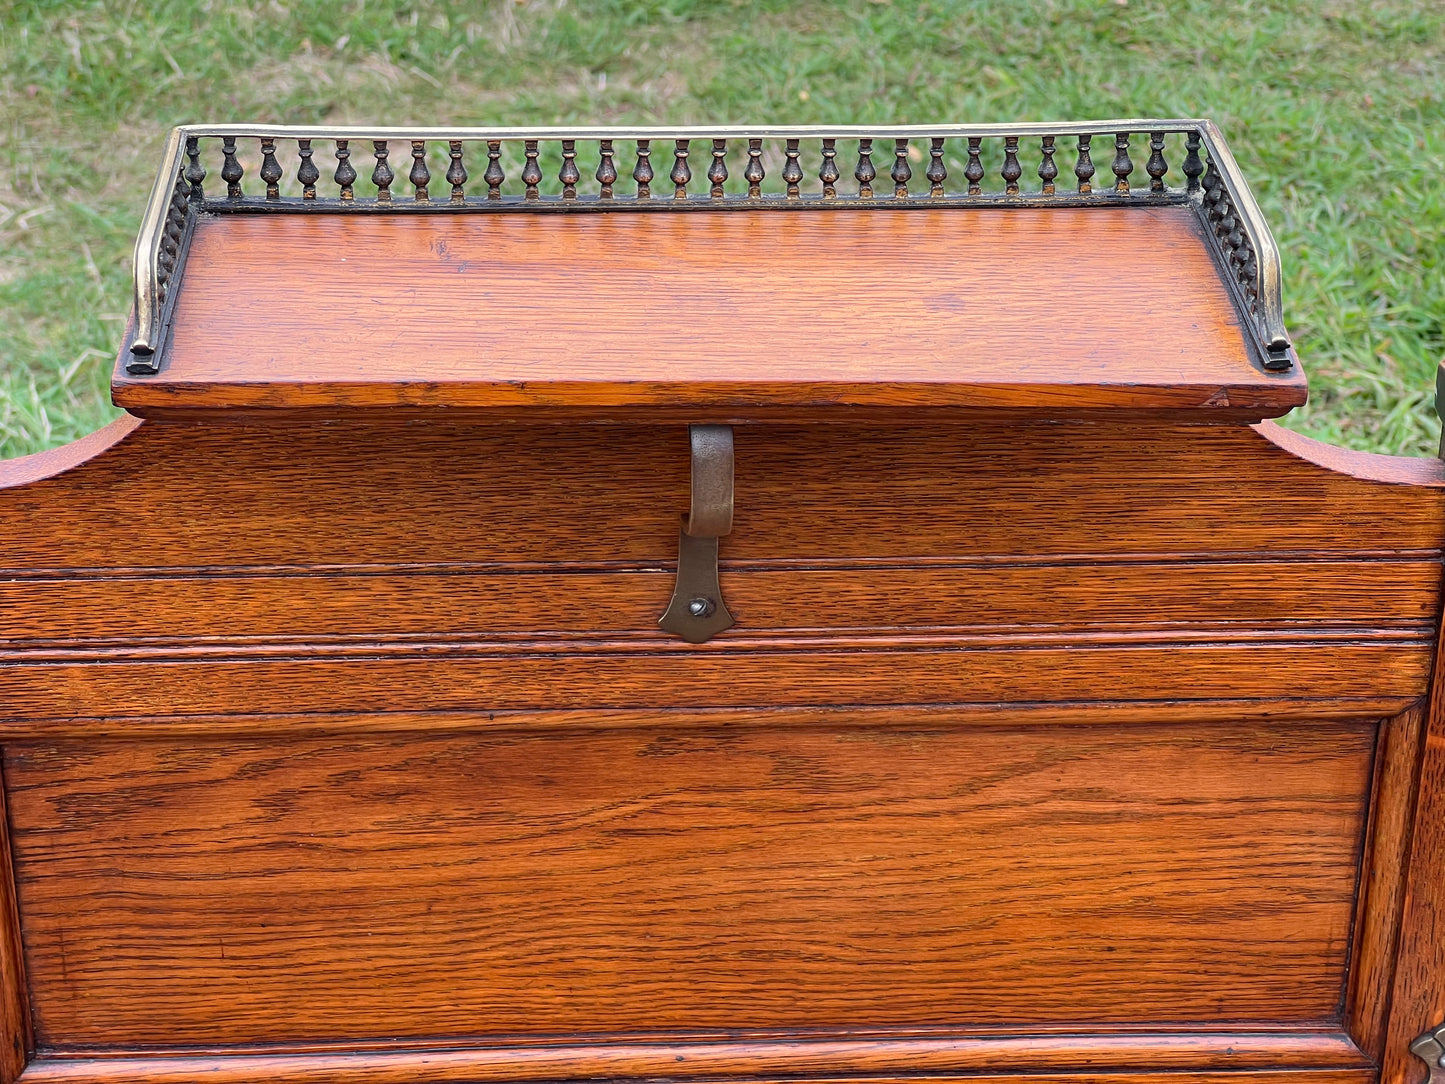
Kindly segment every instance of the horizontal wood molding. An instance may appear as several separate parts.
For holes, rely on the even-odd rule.
[[[1230,699],[1412,700],[1423,694],[1431,666],[1429,642],[1343,642],[997,647],[976,645],[944,650],[883,645],[865,654],[855,644],[830,650],[812,645],[741,651],[656,650],[482,653],[417,651],[407,656],[361,650],[352,658],[308,658],[303,644],[285,658],[161,661],[41,662],[0,668],[0,709],[8,721],[101,717],[250,714],[261,704],[301,713],[397,711],[491,711],[574,709],[580,687],[598,710],[645,707],[677,709],[999,701],[1078,702],[1107,689],[1110,698],[1147,700]]]
[[[840,1073],[850,1080],[886,1081],[960,1077],[981,1082],[1038,1080],[1055,1075],[1074,1081],[1124,1082],[1162,1077],[1173,1083],[1304,1084],[1315,1079],[1336,1084],[1365,1084],[1370,1063],[1342,1032],[1301,1030],[1270,1032],[1231,1031],[1098,1034],[963,1034],[939,1038],[827,1038],[743,1039],[725,1042],[667,1040],[569,1045],[333,1051],[139,1055],[112,1051],[42,1052],[21,1077],[24,1084],[353,1084],[470,1084],[476,1081],[525,1082],[578,1079],[723,1080],[735,1078],[825,1080]]]
[[[297,713],[285,711],[209,715],[66,717],[26,720],[0,718],[0,741],[85,738],[167,739],[182,736],[352,735],[367,734],[581,731],[629,729],[660,730],[682,733],[719,727],[734,729],[821,728],[844,730],[893,727],[901,717],[924,727],[1136,726],[1140,725],[1314,720],[1373,719],[1395,715],[1412,707],[1408,698],[1226,699],[1125,701],[844,704],[804,707],[637,709],[560,709],[536,711],[406,711]]]
[[[1082,555],[1072,559],[1026,563],[864,563],[787,568],[721,566],[724,595],[742,626],[721,635],[718,644],[770,635],[844,635],[879,629],[894,637],[937,635],[1151,634],[1211,638],[1268,633],[1297,638],[1302,630],[1339,633],[1389,632],[1431,639],[1438,610],[1441,566],[1438,556],[1403,557],[1121,560]],[[100,574],[61,569],[45,576],[0,572],[0,653],[52,643],[77,651],[93,644],[171,644],[300,638],[319,648],[329,636],[368,641],[405,637],[569,636],[580,639],[632,634],[674,643],[655,628],[675,578],[670,567],[457,569],[316,570],[207,570]]]

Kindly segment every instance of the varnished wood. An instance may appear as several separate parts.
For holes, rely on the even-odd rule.
[[[288,736],[473,733],[519,729],[528,731],[663,730],[680,733],[712,729],[828,728],[840,731],[876,727],[902,716],[924,727],[1008,727],[1127,726],[1166,723],[1236,723],[1245,721],[1354,720],[1379,718],[1408,710],[1414,701],[1403,698],[1341,697],[1296,697],[1246,700],[1222,698],[1137,701],[1088,700],[1080,701],[927,703],[723,708],[714,707],[499,711],[451,710],[299,713],[268,711],[229,715],[68,716],[56,718],[0,719],[0,740],[101,738],[174,739],[189,736]]]
[[[1335,1017],[1345,965],[1375,732],[1369,724],[1085,729],[1063,743],[1046,730],[923,731],[902,713],[884,728],[838,735],[824,731],[458,736],[246,744],[9,746],[7,776],[37,1035],[42,1046],[176,1044],[702,1028],[944,1025],[1017,1021],[1183,1023],[1206,1019],[1324,1024]]]
[[[747,211],[723,214],[537,216],[201,216],[191,242],[163,370],[155,377],[116,376],[114,399],[132,411],[413,406],[460,408],[552,407],[579,417],[618,407],[682,405],[698,409],[978,406],[1036,409],[1174,408],[1273,417],[1305,401],[1303,372],[1266,373],[1251,362],[1233,305],[1189,207],[1145,209],[873,210],[864,213]],[[817,268],[848,269],[848,289]]]
[[[528,428],[507,431],[432,425],[242,429],[142,425],[75,470],[28,485],[0,504],[6,571],[114,569],[368,567],[477,564],[505,567],[663,565],[675,559],[677,520],[687,509],[687,435],[685,427]],[[1345,555],[1438,560],[1445,535],[1445,468],[1427,467],[1432,484],[1357,477],[1304,461],[1250,428],[1026,425],[998,418],[966,429],[861,428],[840,439],[833,427],[755,427],[737,433],[736,523],[723,548],[723,561],[794,565],[879,559],[917,561],[1099,556]],[[1398,460],[1355,454],[1362,474]]]
[[[1254,369],[1221,282],[1186,209],[1113,210],[907,211],[609,216],[232,216],[200,224],[160,376],[119,379],[120,399],[166,423],[127,419],[71,447],[0,465],[0,711],[16,920],[1,941],[0,1080],[185,1084],[655,1081],[1065,1081],[1076,1084],[1400,1084],[1414,1068],[1401,1053],[1438,1004],[1439,768],[1431,672],[1439,641],[1445,464],[1336,450],[1257,419],[1301,401],[1304,377]],[[659,631],[689,497],[687,422],[735,425],[736,528],[722,543],[721,584],[738,626],[700,646]],[[832,278],[778,268],[868,267],[846,294]],[[1048,292],[1018,274],[1041,260],[1052,269]]]
[[[1408,1051],[1408,1044],[1421,1034],[1445,1021],[1445,664],[1445,641],[1436,660],[1419,771],[1418,794],[1411,827],[1408,871],[1404,878],[1404,899],[1385,1045],[1381,1059],[1380,1084],[1411,1084],[1427,1079],[1427,1066]]]
[[[1417,794],[1416,785],[1425,710],[1423,702],[1381,724],[1375,759],[1375,775],[1369,836],[1362,869],[1356,939],[1346,1010],[1353,1038],[1377,1062],[1385,1052],[1387,1016],[1405,886],[1404,873]]]
[[[479,1063],[489,1068],[473,1051],[432,1054],[367,1055],[328,1059],[277,1055],[227,1059],[206,1058],[58,1061],[38,1060],[24,1079],[44,1084],[191,1084],[198,1079],[224,1084],[264,1084],[275,1080],[288,1084],[408,1084],[420,1078],[445,1084],[474,1084]],[[1374,1069],[1352,1067],[1339,1069],[1170,1071],[1166,1079],[1173,1084],[1375,1084]],[[978,1084],[1034,1084],[1039,1081],[1066,1084],[1147,1084],[1160,1078],[1155,1071],[1103,1071],[1058,1070],[1051,1072],[1006,1072],[991,1071],[924,1078]],[[908,1084],[919,1077],[887,1072],[869,1075],[805,1076],[769,1075],[771,1081],[805,1080],[815,1084],[846,1084],[862,1080],[874,1084]]]
[[[3,771],[0,771],[0,1082],[11,1084],[19,1078],[34,1049],[29,998],[19,913],[16,900],[8,812],[5,799]]]
[[[425,1049],[399,1053],[378,1051],[342,1056],[326,1051],[286,1055],[137,1058],[41,1059],[28,1071],[27,1081],[110,1084],[163,1084],[200,1079],[236,1084],[275,1080],[296,1084],[405,1084],[420,1078],[444,1082],[553,1080],[560,1077],[697,1079],[748,1072],[767,1073],[767,1079],[815,1079],[844,1067],[867,1074],[851,1078],[875,1081],[933,1079],[997,1080],[1012,1067],[1025,1067],[1047,1081],[1067,1070],[1069,1080],[1081,1079],[1073,1066],[1087,1063],[1105,1081],[1148,1079],[1139,1070],[1167,1070],[1171,1081],[1237,1080],[1241,1084],[1279,1080],[1278,1067],[1289,1066],[1291,1081],[1353,1082],[1368,1064],[1342,1035],[1325,1031],[1294,1030],[1270,1033],[1119,1033],[1085,1037],[1061,1033],[1026,1037],[980,1030],[941,1038],[883,1038],[861,1035],[845,1040],[773,1039],[743,1034],[734,1042],[620,1042],[568,1048],[518,1046],[508,1051]],[[1207,1068],[1224,1064],[1229,1071],[1210,1073]]]
[[[1182,697],[1280,699],[1300,690],[1315,699],[1409,697],[1427,683],[1431,662],[1428,644],[1346,642],[1163,644],[1094,643],[1006,646],[941,642],[868,644],[853,639],[819,646],[785,642],[759,648],[729,640],[696,655],[669,643],[654,651],[616,643],[484,645],[478,650],[422,643],[404,651],[361,645],[345,657],[320,657],[313,644],[294,644],[279,657],[247,658],[232,650],[219,658],[136,658],[126,653],[84,660],[21,660],[21,665],[0,668],[0,691],[9,719],[31,722],[73,716],[81,704],[89,714],[114,717],[245,713],[264,703],[300,712],[559,710],[574,707],[579,686],[598,690],[590,699],[603,708],[643,703],[678,710],[706,707],[873,705],[1088,698],[1106,681],[1111,696],[1150,700]]]

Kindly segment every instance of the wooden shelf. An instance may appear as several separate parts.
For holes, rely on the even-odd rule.
[[[176,288],[173,313],[155,376],[116,375],[114,401],[140,416],[442,407],[502,419],[662,418],[745,420],[803,414],[816,418],[1014,407],[1040,413],[1165,411],[1232,423],[1279,415],[1306,401],[1306,382],[1298,365],[1280,374],[1261,368],[1194,212],[1184,204],[1150,207],[755,208],[681,214],[407,214],[203,213],[198,217]]]

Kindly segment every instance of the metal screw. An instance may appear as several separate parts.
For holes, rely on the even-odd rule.
[[[715,611],[716,605],[713,599],[705,597],[697,597],[690,600],[687,607],[689,614],[694,617],[703,618],[710,616]]]

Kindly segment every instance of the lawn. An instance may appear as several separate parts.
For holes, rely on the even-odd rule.
[[[905,123],[1080,119],[1126,116],[1208,116],[1220,123],[1273,228],[1284,258],[1286,317],[1311,379],[1311,403],[1286,424],[1352,448],[1432,455],[1441,429],[1433,411],[1433,372],[1445,353],[1445,4],[1332,0],[1089,0],[747,3],[724,0],[628,0],[465,3],[289,0],[244,5],[208,0],[76,4],[0,2],[0,455],[20,454],[68,441],[112,417],[105,385],[130,300],[129,252],[167,127],[188,120],[432,124],[702,123]]]

